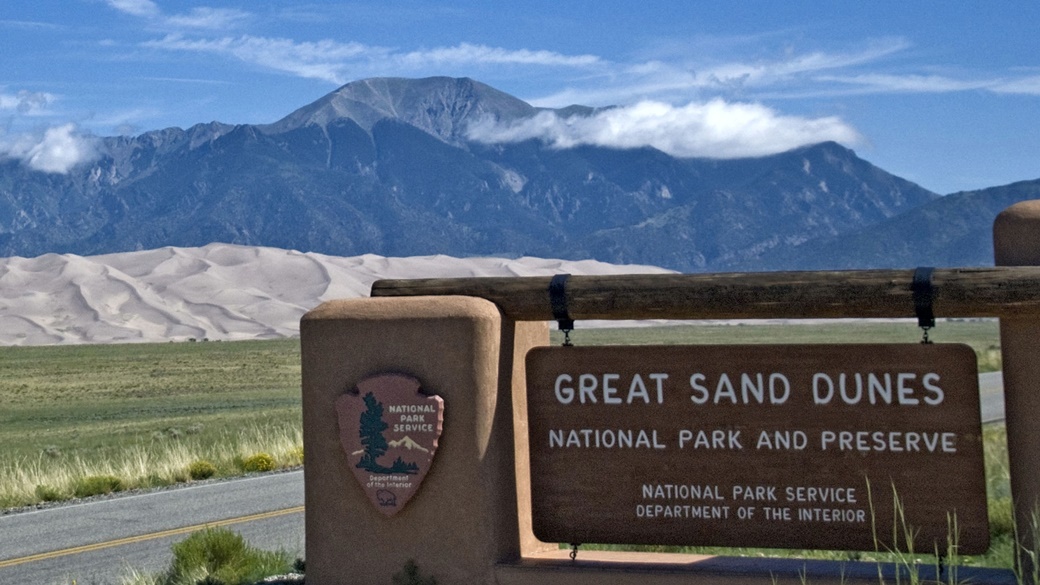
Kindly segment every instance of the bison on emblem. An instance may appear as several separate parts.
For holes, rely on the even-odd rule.
[[[391,491],[383,489],[379,489],[376,493],[377,498],[380,506],[391,506],[396,507],[397,503],[396,495]]]

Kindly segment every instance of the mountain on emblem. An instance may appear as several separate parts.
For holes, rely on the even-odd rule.
[[[419,450],[425,452],[429,452],[429,449],[424,448],[409,437],[406,436],[398,441],[392,441],[388,444],[392,447],[402,447],[411,450]]]
[[[442,429],[444,405],[440,397],[423,394],[416,378],[399,374],[378,374],[358,382],[354,392],[344,394],[336,402],[341,444],[354,474],[371,502],[388,517],[396,514],[415,494],[430,468]]]

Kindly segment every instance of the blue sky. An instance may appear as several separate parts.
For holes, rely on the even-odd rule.
[[[484,140],[539,137],[562,147],[583,142],[622,146],[649,144],[681,156],[742,156],[766,154],[821,140],[838,140],[880,167],[942,194],[1040,177],[1040,3],[1033,0],[986,1],[860,2],[775,1],[705,2],[693,0],[630,2],[489,1],[267,2],[128,0],[37,0],[0,6],[0,151],[50,173],[90,157],[90,138],[208,122],[270,123],[352,80],[378,76],[468,76],[540,106],[619,105],[613,114],[574,128],[549,119],[525,128],[483,127]]]

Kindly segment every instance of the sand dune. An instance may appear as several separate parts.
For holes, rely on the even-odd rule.
[[[298,334],[300,316],[325,300],[368,296],[372,282],[382,278],[412,278],[466,276],[534,276],[560,273],[585,274],[662,273],[669,271],[649,266],[617,266],[594,261],[569,261],[533,258],[455,258],[442,255],[393,259],[374,255],[339,257],[269,248],[214,244],[199,248],[169,248],[90,257],[50,254],[34,258],[0,258],[0,345],[38,345],[68,343],[108,343],[178,341],[190,339],[230,340],[290,337]]]

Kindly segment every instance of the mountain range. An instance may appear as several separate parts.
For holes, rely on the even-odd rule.
[[[558,147],[533,139],[497,143],[475,139],[472,129],[479,123],[507,124],[548,115],[566,121],[594,115],[598,111],[581,105],[547,111],[473,80],[437,77],[424,79],[375,78],[350,83],[270,125],[209,123],[97,140],[97,157],[62,174],[37,171],[12,158],[0,159],[0,256],[36,256],[48,253],[91,255],[222,243],[270,247],[344,257],[366,254],[401,257],[420,255],[543,257],[654,265],[682,271],[760,270],[992,264],[991,226],[994,215],[1012,202],[1040,196],[1040,180],[943,197],[874,166],[838,143],[821,143],[770,156],[729,160],[675,157],[653,148]]]

